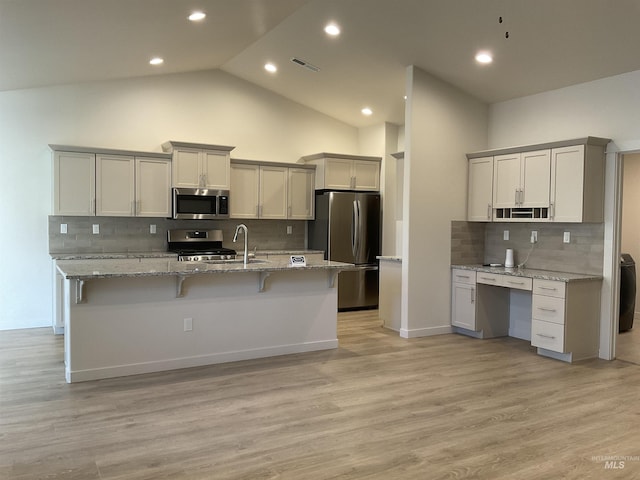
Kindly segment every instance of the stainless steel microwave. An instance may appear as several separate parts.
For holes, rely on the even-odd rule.
[[[229,218],[229,190],[218,190],[195,188],[172,188],[173,198],[172,218],[177,219],[214,219]]]

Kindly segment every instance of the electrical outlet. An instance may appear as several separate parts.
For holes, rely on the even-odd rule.
[[[503,233],[503,240],[508,241],[509,239],[509,230],[504,230]]]
[[[563,238],[563,242],[566,243],[570,243],[570,232],[564,232]]]
[[[536,231],[531,231],[531,235],[530,242],[533,243],[537,243],[538,239],[538,232]]]
[[[99,228],[99,224],[93,224],[92,229],[93,234],[99,234],[100,230]]]
[[[61,224],[60,225],[60,234],[67,234],[68,232],[68,225],[65,223]]]
[[[288,225],[286,229],[288,235],[291,235],[292,233],[292,226],[290,225]]]
[[[184,318],[184,330],[185,332],[190,331],[192,331],[193,326],[192,323],[193,319],[191,318]]]
[[[149,230],[150,234],[156,234],[157,232],[156,225],[154,224],[150,224],[150,226]]]

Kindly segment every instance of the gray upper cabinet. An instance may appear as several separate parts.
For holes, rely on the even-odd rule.
[[[538,222],[603,222],[605,148],[610,139],[594,137],[586,137],[580,139],[473,153],[469,155],[468,202],[467,221]],[[492,173],[488,172],[492,164]]]

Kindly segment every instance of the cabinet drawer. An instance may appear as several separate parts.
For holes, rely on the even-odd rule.
[[[532,299],[532,317],[535,319],[542,320],[558,324],[565,324],[565,304],[564,299],[533,294]]]
[[[533,294],[543,295],[561,298],[565,298],[565,291],[566,283],[564,282],[555,281],[538,279],[533,279]]]
[[[564,353],[564,325],[533,319],[532,324],[531,344],[534,346],[557,352]]]
[[[456,283],[471,284],[476,284],[476,273],[475,271],[459,269],[452,269],[452,281]]]
[[[532,279],[528,278],[512,276],[504,276],[503,286],[514,289],[518,289],[530,291],[532,290]]]
[[[477,272],[476,279],[477,283],[492,285],[498,286],[502,286],[504,279],[504,275],[497,274],[493,274],[482,272]]]

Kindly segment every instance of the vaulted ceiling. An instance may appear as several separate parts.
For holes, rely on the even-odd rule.
[[[220,69],[357,127],[384,122],[404,123],[405,67],[413,64],[488,103],[523,96],[640,69],[640,0],[102,0],[0,0],[0,91],[72,83],[211,69]],[[494,63],[480,66],[473,58],[479,49],[493,52]],[[322,29],[331,20],[341,27],[341,35],[329,38]],[[208,16],[197,24],[186,19],[193,10],[203,10]],[[320,69],[315,71],[291,62],[295,56]],[[262,66],[271,61],[279,68],[276,73],[267,73]],[[151,66],[148,60],[156,55],[165,59],[161,66]],[[367,105],[374,111],[370,117],[362,116],[361,109]]]

